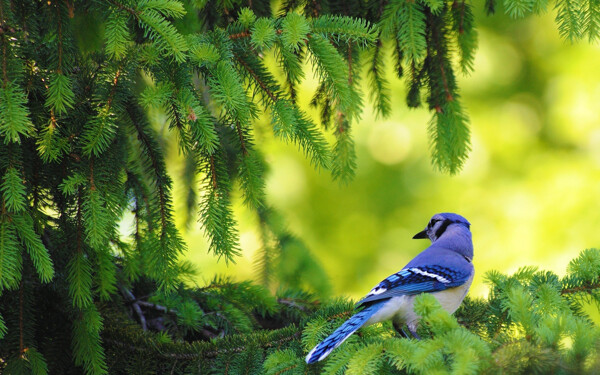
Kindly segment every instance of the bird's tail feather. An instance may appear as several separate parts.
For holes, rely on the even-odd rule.
[[[331,353],[334,349],[340,345],[351,335],[368,321],[370,317],[378,311],[383,305],[383,303],[377,303],[367,307],[354,315],[344,323],[329,336],[314,347],[306,357],[306,362],[309,364],[322,360]]]

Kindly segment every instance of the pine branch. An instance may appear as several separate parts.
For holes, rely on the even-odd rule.
[[[2,43],[2,67],[3,83],[3,87],[7,86],[9,82],[7,63],[8,55],[7,49],[6,32],[6,25],[2,22],[0,34],[0,39]],[[4,3],[0,1],[0,20],[6,20],[9,19],[5,16]]]
[[[21,251],[18,246],[17,236],[14,226],[7,215],[3,203],[2,214],[0,217],[0,291],[14,289],[18,286],[21,279],[22,265]]]
[[[302,334],[294,327],[285,328],[281,330],[267,333],[265,337],[258,336],[250,339],[246,338],[246,343],[241,345],[235,346],[223,342],[217,343],[188,345],[185,349],[186,353],[175,352],[173,346],[165,345],[165,348],[157,351],[153,350],[143,341],[129,332],[129,336],[127,341],[119,341],[109,336],[119,332],[114,332],[114,328],[107,328],[106,333],[109,337],[105,340],[122,348],[128,349],[135,352],[144,353],[151,351],[153,356],[158,356],[159,358],[185,360],[196,360],[200,358],[207,359],[214,359],[223,355],[241,353],[247,350],[249,342],[256,340],[257,347],[262,349],[277,348],[289,342],[298,340]],[[229,343],[234,343],[244,336],[238,335],[226,339]]]
[[[561,295],[565,295],[579,293],[584,293],[591,294],[598,289],[600,289],[600,280],[597,282],[575,287],[562,289],[561,292],[560,290]]]
[[[370,92],[369,93],[370,98],[375,104],[376,116],[386,117],[390,114],[391,110],[389,82],[384,78],[384,65],[382,53],[383,44],[379,37],[374,47],[369,51],[372,55],[370,62],[370,68],[367,72],[367,76],[370,78],[369,85]],[[397,61],[401,61],[400,57]],[[401,71],[401,67],[400,65],[399,71]]]
[[[243,60],[240,56],[234,54],[238,63],[242,65],[256,83],[262,90],[272,102],[272,104],[278,101],[279,94],[277,92],[279,87],[273,87],[273,90],[269,88],[266,82],[262,80],[260,76],[251,68],[247,62]]]
[[[105,151],[113,140],[116,135],[116,129],[117,127],[115,115],[112,110],[113,102],[115,98],[122,70],[119,67],[115,72],[110,91],[106,98],[106,101],[98,111],[97,115],[86,124],[82,137],[84,141],[83,151],[84,155],[97,157]]]
[[[21,143],[21,137],[29,138],[34,131],[34,127],[30,120],[30,115],[27,106],[27,99],[23,91],[13,82],[8,81],[8,77],[6,77],[7,80],[0,90],[0,135],[3,139],[3,144],[14,143]]]
[[[200,170],[204,172],[206,176],[204,186],[207,193],[201,203],[200,211],[202,223],[206,233],[210,240],[209,247],[212,252],[219,257],[224,257],[227,262],[234,260],[234,256],[239,255],[238,234],[236,228],[236,223],[232,213],[229,198],[229,180],[225,172],[223,162],[219,156],[215,154],[208,156],[204,156],[203,165]]]

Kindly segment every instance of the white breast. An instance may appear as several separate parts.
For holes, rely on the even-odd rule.
[[[451,314],[455,312],[461,304],[469,289],[473,279],[473,274],[463,285],[453,288],[447,289],[443,291],[437,292],[432,294],[439,302],[442,307]]]
[[[416,327],[419,318],[414,312],[414,295],[404,295],[402,296],[393,297],[386,302],[384,306],[371,317],[364,325],[368,325],[391,319],[397,319],[400,323],[404,323]],[[432,294],[439,302],[442,307],[451,314],[459,307],[467,293],[473,279],[474,273],[463,285],[438,292]]]

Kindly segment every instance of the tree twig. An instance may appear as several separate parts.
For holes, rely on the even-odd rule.
[[[145,331],[147,330],[147,326],[146,319],[140,306],[140,302],[143,302],[141,301],[136,301],[135,297],[130,290],[119,284],[119,288],[124,297],[128,299],[128,300],[132,302],[132,307],[138,316],[142,330]]]

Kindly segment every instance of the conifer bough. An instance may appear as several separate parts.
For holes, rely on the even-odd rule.
[[[254,138],[255,119],[264,111],[270,118],[273,135],[300,148],[316,168],[330,171],[334,179],[345,182],[352,178],[357,162],[351,127],[358,122],[363,108],[362,75],[366,72],[368,94],[379,116],[390,115],[390,92],[384,73],[387,49],[393,50],[397,76],[407,81],[407,106],[418,107],[423,100],[432,114],[429,132],[434,167],[452,174],[459,171],[469,152],[468,118],[462,107],[454,70],[472,71],[477,38],[470,1],[285,1],[275,13],[267,1],[173,1],[169,0],[43,1],[0,0],[0,245],[0,359],[0,369],[16,373],[57,371],[59,357],[91,374],[107,373],[107,359],[101,337],[105,322],[99,307],[133,295],[130,289],[151,283],[150,294],[162,299],[179,287],[188,267],[177,262],[186,247],[173,221],[172,180],[165,166],[165,146],[173,138],[185,160],[188,212],[198,212],[213,254],[232,262],[239,251],[236,223],[231,206],[232,185],[238,182],[245,203],[258,213],[264,245],[259,264],[262,283],[321,291],[328,289],[326,278],[301,241],[286,230],[274,210],[266,205],[264,190],[265,161]],[[559,32],[567,39],[597,39],[600,20],[596,5],[579,1],[556,1]],[[205,323],[222,333],[225,327],[245,329],[253,325],[241,318],[234,325],[220,318],[214,305],[201,306],[189,299],[174,311],[160,305],[192,331]],[[320,127],[297,103],[297,86],[305,78],[307,60],[319,83],[310,104],[319,109]],[[514,17],[545,11],[548,2],[506,0],[503,7]],[[121,237],[118,225],[126,212],[133,216],[133,229],[130,238]],[[68,326],[50,326],[46,315],[68,317]],[[152,120],[163,115],[166,128],[158,131]],[[301,273],[310,271],[312,285],[302,285]],[[274,54],[276,66],[266,64],[265,55]],[[295,267],[281,267],[285,260],[296,259]],[[495,10],[495,0],[485,1],[488,12]],[[229,313],[242,317],[234,305],[228,306]],[[327,142],[326,132],[333,133],[334,144]],[[208,319],[203,308],[216,314]],[[137,298],[128,303],[141,307]]]

